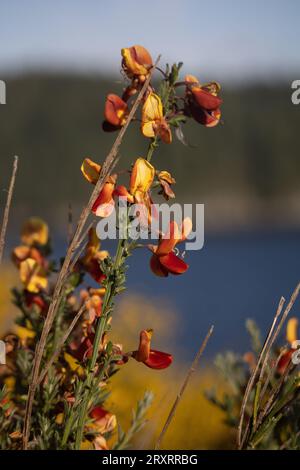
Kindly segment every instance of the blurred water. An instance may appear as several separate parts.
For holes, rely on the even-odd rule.
[[[190,265],[189,271],[180,276],[170,276],[164,280],[154,276],[148,267],[149,254],[138,250],[138,254],[130,258],[130,268],[128,272],[128,288],[155,298],[164,297],[173,305],[180,316],[179,346],[191,357],[211,324],[216,326],[207,353],[211,354],[226,349],[232,349],[243,352],[250,344],[245,328],[245,320],[250,317],[256,320],[264,333],[272,321],[281,294],[287,299],[300,279],[300,233],[266,232],[250,232],[237,234],[207,235],[204,248],[199,252],[188,252],[186,260]],[[293,311],[295,315],[299,315],[299,303],[297,303]]]
[[[246,317],[255,319],[265,334],[271,322],[281,295],[288,299],[300,278],[300,232],[260,231],[249,231],[244,233],[222,234],[207,234],[204,247],[201,251],[187,253],[186,260],[190,265],[189,271],[180,276],[170,276],[164,279],[156,277],[149,269],[150,251],[141,249],[128,259],[129,266],[127,282],[128,292],[138,292],[158,302],[163,299],[178,312],[181,327],[175,331],[179,346],[188,359],[193,355],[211,324],[215,324],[215,331],[206,352],[206,357],[227,349],[243,352],[249,347],[249,340],[245,327]],[[103,248],[107,247],[113,254],[114,242],[103,242]],[[299,315],[299,301],[295,306],[292,314]],[[64,254],[61,248],[60,255]],[[147,327],[156,325],[144,325]]]

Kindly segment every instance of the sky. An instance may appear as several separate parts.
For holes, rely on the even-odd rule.
[[[183,61],[191,73],[201,72],[215,75],[211,79],[246,80],[250,78],[265,77],[272,80],[276,76],[300,73],[300,55],[299,51],[300,37],[300,0],[188,0],[80,0],[0,0],[0,72],[10,70],[21,72],[31,69],[65,69],[87,73],[95,71],[107,72],[120,69],[120,48],[140,43],[150,50],[154,58],[161,52],[163,61]]]

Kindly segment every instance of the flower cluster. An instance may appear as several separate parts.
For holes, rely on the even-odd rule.
[[[115,299],[125,288],[127,259],[138,246],[135,241],[120,237],[115,256],[103,249],[93,224],[81,242],[68,270],[61,280],[57,309],[47,337],[31,420],[30,448],[87,449],[108,449],[110,440],[116,429],[116,418],[105,406],[109,380],[118,369],[132,359],[154,370],[169,368],[173,360],[172,355],[152,348],[152,329],[143,329],[139,334],[139,343],[136,350],[128,351],[110,340]],[[221,100],[218,96],[221,87],[215,82],[203,86],[191,75],[179,82],[180,63],[162,70],[157,68],[162,77],[159,88],[155,89],[152,79],[155,66],[150,54],[143,46],[135,46],[122,49],[122,69],[127,81],[122,96],[110,93],[105,100],[103,131],[116,131],[128,122],[134,96],[140,96],[140,119],[135,117],[134,122],[140,122],[140,132],[147,140],[148,148],[145,154],[135,158],[130,168],[107,176],[91,207],[92,216],[107,218],[118,208],[117,200],[121,197],[127,204],[127,222],[130,222],[130,207],[135,204],[140,205],[139,219],[142,227],[158,216],[153,209],[154,189],[166,200],[175,198],[174,187],[175,179],[168,170],[154,166],[151,160],[160,143],[172,144],[174,132],[191,117],[208,128],[214,126],[220,121]],[[20,311],[16,330],[6,335],[7,364],[0,367],[0,381],[5,387],[0,398],[0,424],[6,431],[0,435],[0,445],[4,448],[20,448],[22,439],[23,422],[30,376],[37,344],[56,292],[55,277],[62,267],[50,259],[51,252],[47,224],[40,219],[32,218],[22,227],[21,244],[13,250],[12,258],[19,272],[22,289],[14,289],[14,301]],[[149,262],[152,272],[159,277],[183,274],[189,268],[176,246],[187,239],[192,228],[192,220],[186,218],[180,222],[170,221],[167,231],[159,231],[157,244],[142,245],[150,253]],[[97,185],[103,166],[89,158],[85,158],[81,166],[82,175],[93,186]],[[118,448],[128,441],[119,435]],[[127,181],[119,181],[124,173],[130,176]],[[136,416],[141,417],[141,405]]]

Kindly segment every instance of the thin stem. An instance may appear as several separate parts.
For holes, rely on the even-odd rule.
[[[167,431],[176,412],[178,406],[181,400],[185,390],[192,375],[194,373],[199,361],[214,330],[214,326],[212,325],[200,347],[195,357],[191,366],[188,371],[173,405],[170,411],[166,421],[160,434],[158,438],[155,446],[155,450],[159,450],[162,441]]]
[[[151,141],[149,145],[146,157],[146,159],[149,163],[150,162],[152,157],[155,150],[158,146],[158,141],[157,137],[154,137]]]
[[[4,212],[2,225],[0,237],[0,263],[1,265],[4,250],[6,233],[9,216],[10,207],[14,189],[17,169],[18,167],[18,158],[16,155],[14,158],[13,169],[9,187],[6,203]]]

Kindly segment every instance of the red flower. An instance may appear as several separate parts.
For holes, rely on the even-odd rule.
[[[120,129],[126,122],[128,114],[128,107],[127,103],[118,96],[114,94],[109,94],[106,99],[105,106],[104,114],[105,120],[102,127],[104,131],[114,131]]]
[[[220,106],[223,101],[217,96],[221,86],[217,82],[212,82],[201,86],[199,82],[192,74],[185,77],[185,82],[187,83],[186,94],[186,100],[187,104],[186,109],[187,114],[192,116],[199,123],[207,127],[214,127],[219,123],[221,116]]]
[[[42,312],[47,312],[48,306],[47,302],[39,295],[31,293],[32,292],[25,291],[24,295],[25,297],[25,302],[27,307],[30,308],[34,305],[38,307],[39,307]]]
[[[170,366],[173,360],[172,355],[167,353],[151,349],[151,341],[153,330],[142,330],[140,334],[140,340],[139,347],[137,351],[133,351],[131,355],[135,359],[139,362],[143,362],[146,366],[152,369],[164,369]]]
[[[178,275],[183,273],[189,268],[188,264],[176,255],[173,250],[178,243],[185,240],[190,232],[192,227],[191,219],[185,218],[180,229],[175,221],[171,222],[170,224],[168,233],[159,240],[158,246],[148,245],[149,249],[153,252],[150,262],[151,269],[157,276],[166,277],[170,274]]]

